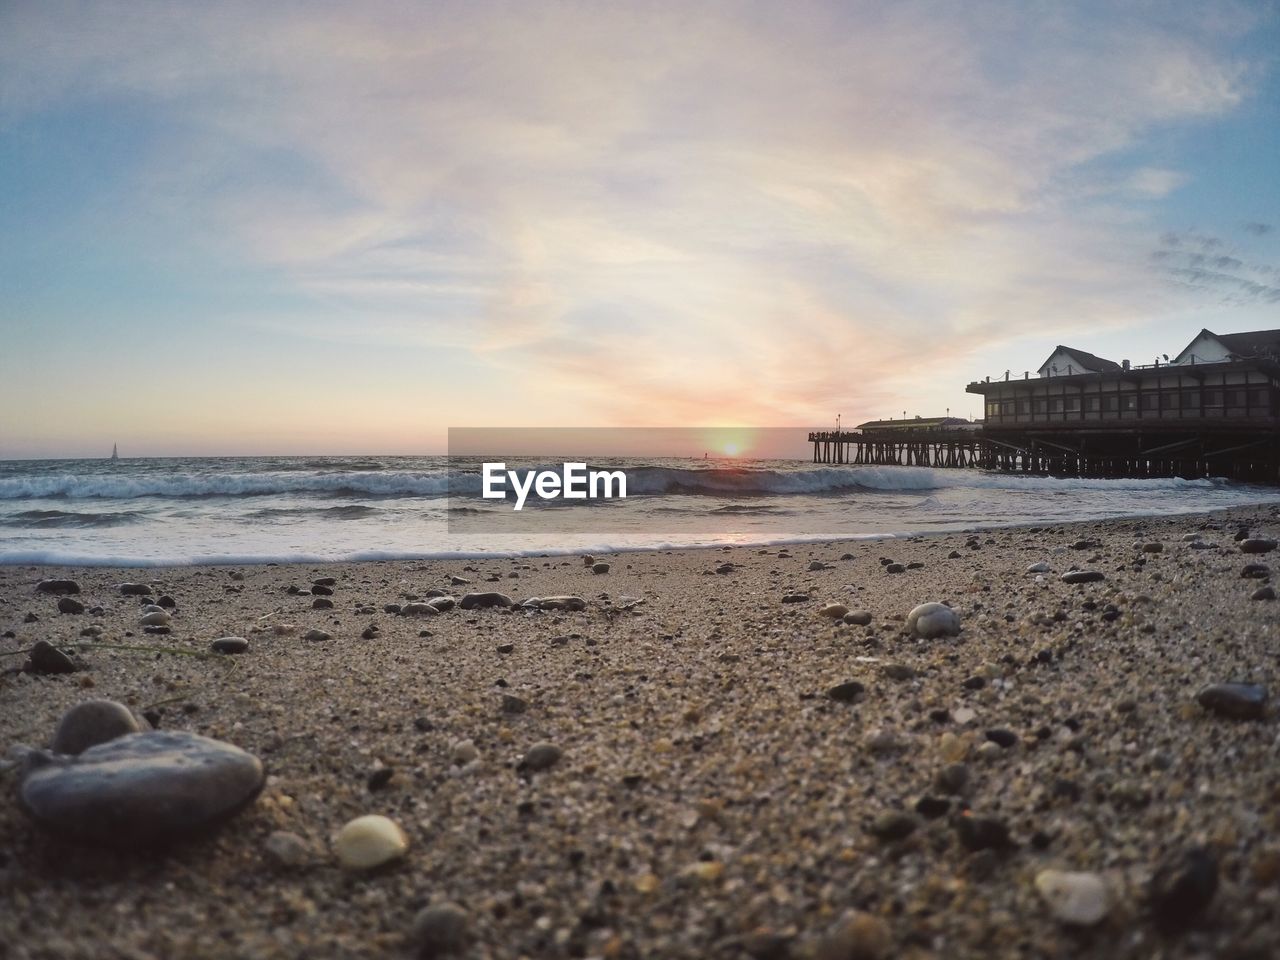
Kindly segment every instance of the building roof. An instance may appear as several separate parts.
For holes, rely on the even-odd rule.
[[[857,425],[857,429],[897,429],[941,427],[967,424],[970,422],[963,418],[951,417],[928,417],[924,418],[918,417],[910,418],[868,421]]]
[[[1196,341],[1206,336],[1217,340],[1233,359],[1260,358],[1280,359],[1280,329],[1218,335],[1204,327],[1175,358],[1179,362],[1186,356]]]
[[[1092,353],[1058,344],[1042,366],[1038,370],[1043,370],[1057,353],[1064,353],[1071,357],[1080,368],[1079,372],[1107,372],[1118,371],[1122,369],[1120,364],[1097,356]]]
[[[1280,356],[1280,330],[1267,330],[1219,335],[1215,335],[1219,341],[1225,345],[1233,355],[1243,357]]]

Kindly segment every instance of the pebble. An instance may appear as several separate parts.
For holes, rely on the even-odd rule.
[[[828,689],[826,695],[831,699],[842,702],[852,702],[858,699],[865,691],[865,685],[855,680],[850,680],[836,685]]]
[[[593,574],[600,575],[609,573],[611,568],[609,563],[605,562],[597,562],[592,565],[591,569]]]
[[[1256,563],[1245,564],[1241,571],[1241,577],[1247,579],[1264,579],[1270,576],[1270,568],[1266,564]]]
[[[809,572],[819,571],[827,569],[827,565],[823,562],[819,560],[814,560],[809,563],[808,568]]]
[[[450,582],[452,586],[460,586],[469,585],[472,580],[458,576],[452,576]]]
[[[889,679],[897,681],[906,681],[912,679],[917,676],[917,671],[909,665],[900,663],[885,663],[880,668],[880,673]]]
[[[1063,923],[1076,926],[1091,926],[1099,922],[1111,909],[1111,897],[1107,886],[1101,877],[1094,873],[1060,871],[1053,868],[1038,872],[1034,881],[1035,887],[1056,919]]]
[[[839,921],[817,946],[814,960],[880,960],[891,955],[893,943],[892,934],[887,922],[871,913],[856,911]]]
[[[1152,554],[1158,554],[1163,552],[1164,548],[1163,543],[1159,542],[1148,542],[1141,545],[1141,552]]]
[[[1010,837],[1007,825],[1003,821],[993,818],[979,817],[966,813],[956,819],[955,827],[959,841],[970,853],[985,850],[1005,850],[1016,846]]]
[[[902,840],[913,834],[919,825],[917,818],[911,814],[901,811],[889,811],[878,815],[867,831],[878,839],[887,842],[894,842]]]
[[[818,611],[819,616],[835,620],[843,619],[850,612],[848,607],[843,604],[837,603],[832,603],[822,606]]]
[[[1238,542],[1241,552],[1249,554],[1258,554],[1271,552],[1277,548],[1277,541],[1271,539],[1251,538]]]
[[[1254,720],[1263,718],[1268,694],[1265,686],[1245,683],[1221,683],[1207,686],[1197,694],[1197,700],[1203,708],[1220,715],[1236,719]]]
[[[213,640],[210,645],[210,649],[214,652],[226,654],[240,654],[248,651],[249,643],[245,637],[228,636]]]
[[[317,583],[312,585],[310,592],[315,596],[320,597],[329,597],[334,595],[334,589],[330,586]]]
[[[870,624],[872,620],[872,614],[864,610],[859,610],[848,613],[844,617],[844,622],[853,625],[866,626]]]
[[[169,624],[171,617],[167,612],[161,609],[145,613],[140,617],[139,622],[142,626],[163,626]]]
[[[315,598],[311,605],[313,609],[334,609],[334,603],[331,599],[321,596]]]
[[[241,810],[257,796],[265,780],[260,759],[231,744],[180,731],[152,731],[121,736],[70,757],[37,751],[27,757],[27,771],[19,786],[19,798],[24,810],[51,833],[115,845],[160,845],[201,832]]]
[[[1105,575],[1098,571],[1086,570],[1074,570],[1063,574],[1061,577],[1062,582],[1070,584],[1078,584],[1102,581],[1105,580]]]
[[[539,609],[548,610],[581,611],[586,609],[586,601],[580,596],[567,595],[569,596],[554,596],[542,598],[538,601]]]
[[[39,593],[64,595],[69,594],[77,594],[81,592],[80,586],[76,581],[68,579],[48,579],[38,582],[35,589]]]
[[[515,695],[503,693],[501,701],[501,708],[503,713],[512,714],[524,714],[528,709],[528,703],[523,699]]]
[[[950,811],[951,801],[947,798],[930,796],[926,795],[920,798],[915,805],[915,810],[923,817],[931,820],[940,818]]]
[[[437,616],[441,611],[431,602],[411,602],[401,606],[398,613],[402,616]]]
[[[60,613],[67,614],[82,614],[85,610],[84,604],[70,596],[61,596],[57,602],[57,608]]]
[[[318,629],[310,629],[303,636],[304,640],[312,642],[324,642],[332,639],[332,635],[324,630]]]
[[[119,586],[119,591],[122,595],[131,596],[146,596],[150,594],[151,589],[147,584],[133,583],[124,583]]]
[[[930,602],[921,604],[913,608],[908,615],[906,623],[907,629],[920,638],[929,639],[942,636],[954,636],[960,634],[961,622],[959,615],[951,608],[942,603]]]
[[[345,824],[338,834],[334,846],[335,853],[340,864],[344,869],[356,871],[369,870],[386,864],[403,856],[408,849],[408,838],[396,823],[385,816],[370,814],[358,817]]]
[[[276,869],[285,870],[296,869],[307,864],[312,858],[312,848],[304,838],[293,832],[282,830],[277,830],[268,835],[263,845],[264,858]]]
[[[1251,600],[1257,601],[1272,600],[1276,600],[1276,590],[1270,585],[1257,588],[1251,595]]]
[[[465,949],[470,938],[468,913],[459,906],[450,902],[443,902],[425,907],[418,913],[413,922],[410,937],[411,943],[418,957],[424,960],[458,954]]]
[[[34,644],[29,654],[26,669],[29,672],[46,675],[70,673],[76,671],[76,664],[69,656],[45,640],[40,640]]]
[[[1149,888],[1149,902],[1157,923],[1166,928],[1179,928],[1189,925],[1212,901],[1218,886],[1218,866],[1215,858],[1206,849],[1194,848],[1164,862],[1153,874]]]
[[[1051,571],[1051,565],[1045,561],[1041,561],[1030,565],[1026,569],[1026,573],[1033,574],[1046,573]]]
[[[464,766],[473,762],[479,758],[479,752],[472,740],[468,739],[461,739],[452,743],[450,747],[450,758],[453,765]]]
[[[142,732],[141,725],[128,707],[113,701],[97,699],[82,702],[69,709],[62,717],[55,731],[50,749],[55,753],[67,755],[77,755],[89,748],[128,734]]]
[[[539,742],[528,749],[519,764],[519,769],[535,772],[546,770],[557,763],[562,758],[562,752],[558,746],[548,742]]]
[[[935,788],[941,793],[951,795],[961,795],[966,788],[969,780],[969,770],[966,764],[957,762],[949,764],[941,769],[935,777]]]
[[[479,609],[493,607],[510,607],[514,605],[510,597],[498,592],[481,592],[479,593],[470,593],[463,596],[459,602],[461,610]]]
[[[905,572],[906,568],[902,563],[889,563],[884,566],[885,572],[889,574],[900,574]]]
[[[781,602],[785,604],[806,602],[810,599],[809,595],[801,593],[790,594],[784,595]]]
[[[999,729],[999,728],[986,731],[986,739],[1004,748],[1011,748],[1017,743],[1018,739],[1017,735],[1013,732],[1006,729]]]

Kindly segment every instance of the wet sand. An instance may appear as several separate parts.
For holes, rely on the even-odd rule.
[[[430,902],[453,901],[467,912],[465,957],[1262,957],[1280,955],[1280,717],[1272,703],[1261,721],[1233,720],[1202,709],[1195,696],[1205,684],[1242,680],[1280,689],[1280,602],[1250,598],[1274,579],[1243,579],[1245,563],[1277,564],[1279,555],[1244,556],[1232,538],[1240,526],[1266,538],[1280,536],[1280,509],[1270,505],[1205,516],[1150,518],[887,541],[613,554],[609,573],[593,574],[578,557],[160,569],[0,567],[0,654],[28,649],[37,639],[72,645],[92,623],[103,629],[79,654],[84,669],[62,676],[0,675],[0,747],[46,746],[63,711],[91,696],[121,701],[161,726],[227,740],[261,757],[270,776],[259,800],[208,838],[159,852],[99,850],[39,831],[13,801],[16,766],[0,774],[0,957],[372,957],[412,955],[414,914]],[[1202,847],[1218,862],[1218,887],[1207,907],[1180,930],[1159,928],[1148,900],[1150,877],[1163,860]],[[515,599],[573,593],[589,601],[585,612],[452,611],[433,617],[400,617],[382,610],[430,591],[500,590]],[[387,814],[409,835],[407,856],[370,874],[342,871],[330,846],[342,824],[363,813]],[[1078,930],[1055,919],[1033,882],[1046,867],[1099,874],[1113,903],[1098,925]],[[923,601],[947,601],[963,618],[960,636],[918,641],[905,630],[906,613]],[[177,600],[169,636],[143,635],[137,598],[119,594],[122,581],[141,581]],[[65,615],[34,584],[59,575],[76,579],[89,612]],[[303,837],[311,850],[307,863],[284,869],[266,854],[267,837],[281,829]],[[1010,843],[972,851],[957,824],[978,819],[1006,826]],[[245,655],[196,657],[121,646],[202,651],[227,634],[250,639]],[[518,765],[527,748],[546,740],[564,752],[551,768],[534,774]],[[873,615],[867,627],[833,622],[817,612],[833,601]],[[333,610],[313,610],[314,597],[286,592],[333,576]],[[1062,583],[1071,567],[1102,572],[1102,582]],[[827,695],[847,680],[865,687],[848,702]],[[924,566],[887,574],[883,559]]]

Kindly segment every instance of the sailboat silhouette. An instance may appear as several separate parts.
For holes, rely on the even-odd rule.
[[[113,443],[113,450],[110,459],[111,461],[115,461],[119,460],[118,449],[118,445]]]

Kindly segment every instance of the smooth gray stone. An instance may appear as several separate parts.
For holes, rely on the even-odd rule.
[[[34,644],[29,655],[27,667],[28,671],[40,674],[64,674],[76,671],[76,664],[71,658],[48,642],[41,639]]]
[[[39,582],[36,586],[36,591],[40,593],[57,594],[63,595],[80,593],[80,586],[76,581],[68,579],[47,579]]]
[[[249,645],[247,638],[232,636],[228,636],[212,640],[210,647],[211,651],[226,654],[239,654],[247,652]]]
[[[538,772],[548,769],[560,760],[563,752],[556,746],[548,742],[541,742],[532,746],[526,753],[518,766],[518,770]]]
[[[90,748],[71,758],[37,750],[26,757],[26,772],[19,786],[19,801],[24,810],[43,827],[57,835],[112,845],[161,845],[202,832],[237,813],[255,798],[266,780],[260,759],[233,745],[186,732],[154,731],[127,735]]]
[[[61,614],[82,614],[85,610],[84,604],[70,596],[61,596],[57,602],[57,608]]]
[[[479,593],[470,593],[463,596],[459,602],[460,609],[467,610],[498,606],[503,607],[513,607],[513,601],[507,595],[497,592],[481,592]]]
[[[1240,683],[1220,683],[1205,687],[1197,694],[1197,700],[1203,708],[1218,714],[1237,719],[1260,719],[1264,716],[1268,690],[1263,685]]]
[[[429,599],[426,603],[443,613],[453,609],[457,604],[456,598],[447,595]]]
[[[71,708],[62,716],[50,746],[54,753],[69,755],[77,755],[90,748],[129,734],[142,732],[142,728],[135,716],[125,705],[110,700],[96,699],[80,703]]]
[[[586,609],[586,601],[580,596],[567,595],[538,598],[537,605],[539,609],[547,610],[581,611]]]
[[[1244,540],[1239,543],[1240,550],[1244,553],[1254,554],[1265,553],[1275,550],[1277,546],[1277,541],[1269,539],[1258,538],[1254,538]]]
[[[1102,581],[1106,578],[1102,572],[1086,570],[1077,570],[1064,573],[1061,578],[1062,582],[1070,584],[1077,584]]]
[[[136,583],[124,583],[119,586],[119,590],[122,595],[131,596],[148,596],[151,592],[149,585]]]

